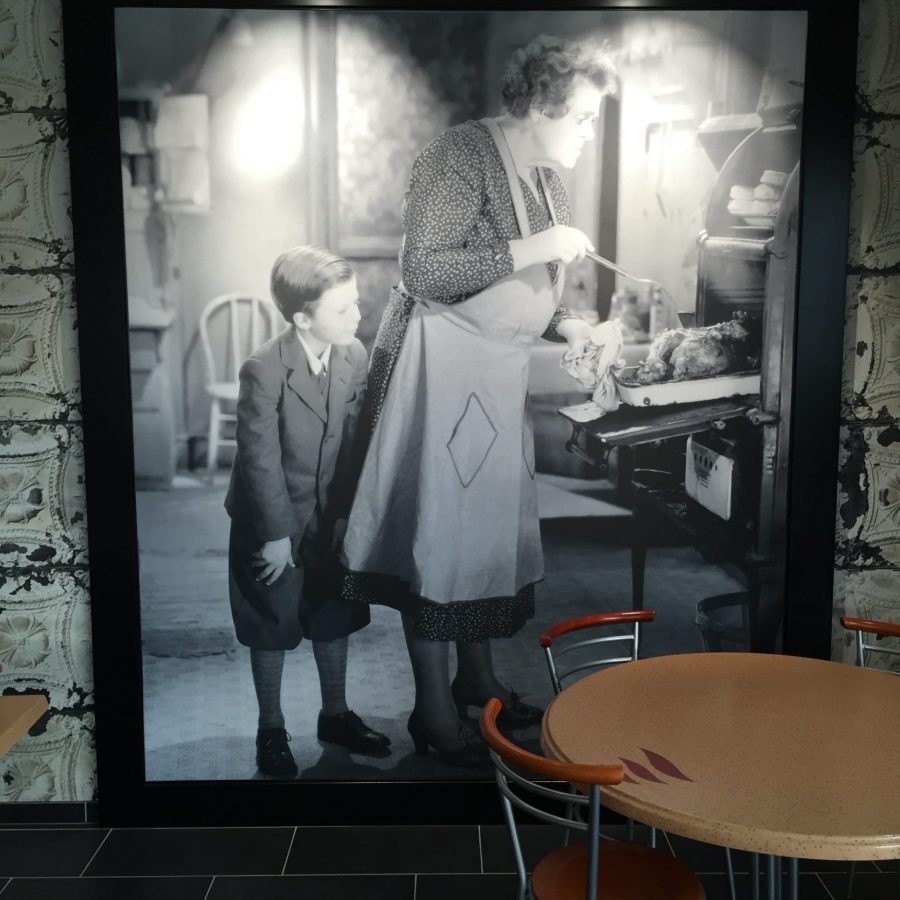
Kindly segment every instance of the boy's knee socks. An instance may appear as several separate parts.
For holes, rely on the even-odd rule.
[[[259,718],[258,727],[262,729],[283,728],[285,724],[281,706],[281,686],[285,655],[285,650],[259,650],[251,649],[251,664],[253,679],[259,707]]]
[[[348,652],[348,640],[346,636],[332,641],[313,641],[313,649],[319,677],[322,700],[322,712],[326,715],[337,715],[348,710],[346,699],[346,675]]]

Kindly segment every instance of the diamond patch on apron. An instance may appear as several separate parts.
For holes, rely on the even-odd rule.
[[[456,424],[450,439],[446,445],[459,480],[464,488],[470,485],[482,467],[497,437],[497,432],[476,394],[470,393],[463,413]]]

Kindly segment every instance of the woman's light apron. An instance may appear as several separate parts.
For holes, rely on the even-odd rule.
[[[393,575],[408,582],[414,594],[439,603],[512,596],[544,576],[534,469],[534,443],[528,395],[529,347],[543,334],[556,310],[562,290],[563,268],[560,264],[553,284],[545,264],[535,264],[500,280],[462,302],[449,305],[417,297],[378,421],[372,434],[343,545],[342,560],[349,570]],[[506,169],[520,233],[527,238],[530,229],[521,186],[507,146],[495,121],[485,119]],[[556,222],[548,187],[539,171],[552,222]]]

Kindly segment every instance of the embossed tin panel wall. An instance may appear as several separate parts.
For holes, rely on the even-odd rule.
[[[0,762],[0,801],[90,800],[95,796],[90,621],[82,465],[76,321],[73,276],[65,100],[59,0],[4,0],[0,5],[0,347],[0,637],[0,692],[7,693],[39,692],[48,696],[51,711]]]
[[[853,660],[853,646],[837,620],[844,614],[900,622],[900,192],[900,7],[892,0],[863,0],[860,11],[853,189],[848,253],[847,308],[839,470],[833,632],[833,658]]]
[[[40,691],[49,696],[50,712],[0,763],[0,801],[90,800],[96,791],[92,735],[92,687],[85,523],[81,471],[78,377],[66,149],[66,122],[59,0],[1,0],[0,5],[0,383],[0,657],[0,692]],[[838,520],[836,534],[835,619],[844,612],[897,620],[900,616],[900,216],[897,197],[900,172],[900,11],[892,0],[865,0],[861,3],[856,163],[847,288],[848,297]],[[835,626],[834,657],[850,659],[849,643]]]

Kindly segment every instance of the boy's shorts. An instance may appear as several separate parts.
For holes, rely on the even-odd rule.
[[[339,600],[340,572],[336,553],[315,537],[292,538],[292,546],[295,568],[287,567],[271,586],[256,580],[258,569],[251,565],[253,554],[261,548],[257,540],[242,533],[232,525],[229,544],[229,597],[238,642],[254,649],[285,650],[296,648],[303,637],[315,641],[330,641],[346,636],[364,627],[370,622],[369,604]]]

